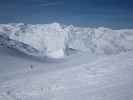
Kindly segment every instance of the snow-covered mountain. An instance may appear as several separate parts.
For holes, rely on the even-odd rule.
[[[68,26],[57,23],[47,24],[40,24],[34,25],[28,24],[19,23],[15,24],[0,24],[0,100],[133,100],[133,50],[133,30],[131,29],[112,30],[112,29],[102,27],[98,28],[92,28],[76,27],[72,25]],[[31,56],[44,57],[47,56],[46,58],[42,59],[36,59],[36,57],[31,57]],[[61,58],[64,57],[64,59],[50,59],[53,58]],[[24,53],[17,52],[19,51]],[[64,56],[69,55],[71,56]],[[27,55],[32,55],[28,56]]]
[[[61,58],[65,56],[67,50],[72,49],[84,52],[99,54],[114,54],[122,52],[129,51],[133,50],[133,29],[128,29],[114,30],[107,28],[101,27],[97,28],[81,27],[76,27],[72,25],[66,26],[67,25],[62,25],[58,23],[46,24],[36,24],[36,25],[20,23],[12,23],[10,24],[0,24],[0,43],[4,45],[9,47],[14,48],[27,54],[30,55],[42,57],[47,56],[47,57],[56,58]]]

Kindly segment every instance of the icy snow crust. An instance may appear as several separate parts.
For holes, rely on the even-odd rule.
[[[19,23],[15,24],[0,24],[0,43],[4,45],[9,47],[14,48],[29,55],[41,57],[45,57],[46,56],[52,58],[62,58],[66,55],[66,50],[72,49],[84,52],[100,54],[114,54],[119,53],[125,51],[129,51],[133,50],[133,29],[128,29],[114,30],[107,28],[101,27],[97,28],[81,27],[76,27],[72,25],[67,26],[59,24],[60,23],[44,24],[35,24],[37,25]]]

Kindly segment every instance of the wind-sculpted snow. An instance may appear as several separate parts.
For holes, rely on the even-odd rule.
[[[62,25],[58,23],[46,24],[38,24],[34,25],[28,24],[19,23],[15,24],[0,24],[0,40],[1,44],[3,44],[9,47],[14,48],[25,53],[30,55],[42,57],[46,56],[54,58],[61,58],[65,56],[66,52],[66,50],[72,49],[85,52],[101,54],[111,54],[133,50],[133,29],[128,29],[114,30],[107,28],[102,27],[98,28],[93,28],[85,27],[87,28],[80,27],[76,27],[72,25],[68,26]]]

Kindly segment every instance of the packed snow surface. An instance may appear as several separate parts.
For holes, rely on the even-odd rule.
[[[129,52],[121,53],[117,55],[110,55],[100,56],[88,55],[88,53],[84,53],[74,54],[68,57],[69,58],[65,57],[65,59],[61,61],[62,62],[48,60],[44,62],[38,61],[34,59],[30,58],[29,58],[25,55],[16,52],[16,51],[5,48],[0,47],[0,100],[133,100],[133,77],[132,79],[133,73],[133,52]]]
[[[35,24],[37,25],[18,23],[12,23],[10,24],[0,24],[0,43],[9,47],[14,48],[29,55],[43,57],[48,56],[46,57],[55,58],[63,58],[66,54],[67,50],[71,49],[84,52],[99,54],[116,54],[124,51],[129,51],[133,50],[133,29],[126,29],[114,30],[107,28],[101,27],[97,28],[81,27],[76,27],[72,25],[66,26],[67,25],[62,25],[58,23],[46,24]]]

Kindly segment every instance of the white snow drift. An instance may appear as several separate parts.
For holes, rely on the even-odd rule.
[[[70,49],[69,48],[77,50],[91,53],[106,54],[111,54],[118,53],[124,51],[129,51],[133,50],[133,29],[128,29],[114,30],[107,28],[102,27],[98,28],[93,28],[85,27],[87,28],[80,27],[76,27],[72,25],[67,26],[59,24],[60,23],[44,24],[38,24],[34,25],[28,24],[26,25],[22,23],[18,23],[16,24],[0,24],[0,43],[9,47],[14,48],[23,52],[30,55],[42,57],[47,56],[53,58],[60,58],[64,57],[66,53],[65,52]]]

